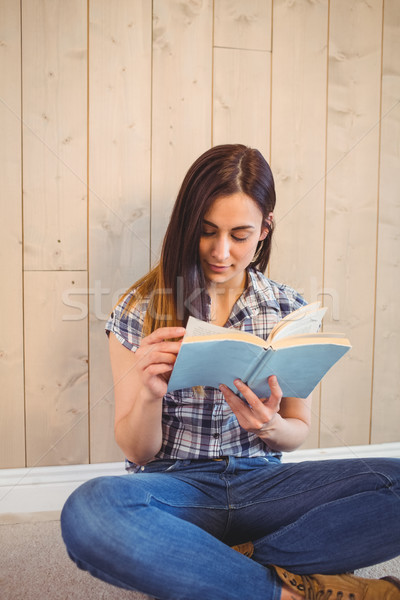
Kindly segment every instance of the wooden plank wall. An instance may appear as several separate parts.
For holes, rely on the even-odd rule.
[[[2,283],[0,329],[0,466],[23,466],[25,462],[24,374],[23,333],[23,270],[22,223],[22,165],[21,120],[21,48],[20,7],[18,3],[9,0],[0,4],[0,104],[0,194],[1,209],[0,230],[0,258]]]
[[[2,278],[0,337],[0,468],[113,461],[123,458],[113,439],[113,393],[104,323],[119,294],[156,261],[170,211],[184,173],[195,158],[211,145],[239,141],[259,148],[271,163],[277,186],[276,232],[269,276],[297,287],[310,300],[322,299],[329,309],[324,328],[348,333],[354,348],[313,393],[314,419],[309,448],[400,441],[400,322],[398,309],[400,258],[400,3],[396,0],[295,0],[31,0],[0,0],[0,179],[1,215],[0,255]]]

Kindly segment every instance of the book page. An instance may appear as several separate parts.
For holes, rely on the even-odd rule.
[[[284,337],[303,334],[316,333],[320,330],[323,318],[326,312],[327,308],[322,308],[312,312],[304,313],[297,317],[291,320],[285,320],[281,321],[282,326],[276,328],[271,338],[275,341]]]
[[[275,340],[271,347],[275,350],[291,347],[299,346],[303,346],[303,347],[317,344],[321,346],[324,345],[339,345],[351,347],[349,340],[343,334],[329,333],[319,333],[317,334],[313,333],[309,334],[304,334],[294,335],[287,338],[285,337]]]
[[[288,323],[292,323],[293,321],[302,319],[307,318],[309,313],[313,313],[317,312],[320,308],[321,302],[317,301],[312,303],[304,305],[288,314],[275,325],[269,335],[269,339],[272,340],[275,336],[279,330],[286,327]]]
[[[186,328],[186,335],[191,337],[213,335],[217,334],[226,335],[229,330],[226,328],[209,323],[190,316],[187,323]]]
[[[183,339],[183,343],[193,343],[199,341],[210,341],[222,338],[229,340],[233,340],[250,343],[259,346],[266,347],[266,342],[261,338],[251,333],[232,327],[228,328],[215,325],[208,322],[205,322],[190,316],[186,328],[186,333]]]

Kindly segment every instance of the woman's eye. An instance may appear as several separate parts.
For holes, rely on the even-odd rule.
[[[208,237],[215,236],[216,234],[216,232],[212,230],[210,231],[203,230],[200,234],[204,237]],[[241,237],[231,234],[231,236],[234,241],[240,242],[244,242],[249,238],[247,237],[249,236]]]

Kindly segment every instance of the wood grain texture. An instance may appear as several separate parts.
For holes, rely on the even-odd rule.
[[[23,153],[24,163],[24,243],[25,269],[30,270],[86,269],[86,118],[87,114],[86,89],[87,58],[86,27],[87,0],[30,0],[22,2],[23,54],[22,71],[24,135]]]
[[[90,357],[91,449],[91,462],[120,460],[121,454],[114,441],[113,425],[114,401],[107,340],[104,330],[105,321],[119,295],[148,270],[150,263],[150,184],[151,106],[151,47],[152,27],[151,4],[146,0],[133,2],[125,0],[118,3],[118,12],[109,0],[97,0],[90,4],[90,44],[89,161],[90,165],[89,220]]]
[[[215,27],[214,32],[214,45],[221,47],[254,50],[271,51],[271,26],[272,0],[239,0],[214,0]]]
[[[399,437],[400,409],[400,321],[398,307],[398,299],[400,295],[400,196],[399,192],[400,172],[400,3],[395,0],[385,0],[384,10],[382,90],[379,213],[375,337],[371,434],[371,443],[397,441]]]
[[[341,0],[330,4],[329,65],[327,141],[326,229],[324,285],[336,293],[338,318],[334,321],[331,311],[325,321],[327,330],[345,331],[353,346],[352,350],[342,361],[339,368],[328,374],[322,385],[321,416],[321,446],[369,443],[370,426],[371,376],[373,352],[377,210],[381,68],[382,0],[375,0],[367,3],[359,0],[349,3]]]
[[[323,263],[325,184],[326,116],[328,5],[327,0],[313,3],[303,0],[293,3],[280,0],[274,2],[273,21],[272,108],[271,131],[271,165],[276,183],[277,201],[275,213],[276,228],[270,267],[270,276],[274,279],[287,283],[300,291],[308,301],[325,301],[323,288]],[[313,409],[312,432],[307,442],[308,447],[318,447],[319,431],[319,388],[313,392]]]
[[[157,259],[172,207],[185,173],[195,159],[211,146],[212,76],[212,41],[213,21],[212,0],[190,0],[184,3],[177,0],[171,0],[167,3],[162,0],[154,0],[153,7],[153,89],[152,112],[152,180],[151,235],[152,261]]]
[[[400,230],[399,181],[400,166],[399,61],[400,6],[398,0],[246,0],[117,0],[1,0],[0,5],[0,195],[2,211],[0,257],[5,292],[1,295],[0,350],[0,468],[29,465],[112,461],[122,458],[113,436],[113,392],[104,322],[119,294],[156,262],[172,206],[183,177],[194,160],[213,144],[240,141],[260,148],[272,165],[277,187],[276,229],[269,275],[296,288],[310,300],[321,299],[329,308],[324,329],[347,333],[354,350],[330,372],[314,397],[314,423],[307,447],[398,441],[400,332],[398,315]]]
[[[0,267],[2,278],[0,333],[0,379],[1,383],[0,406],[0,467],[21,467],[25,465],[23,344],[22,271],[22,211],[21,160],[21,79],[20,74],[21,56],[20,5],[12,0],[4,0],[0,5],[0,108],[0,190],[1,206],[0,239]]]
[[[58,464],[88,463],[88,379],[86,274],[81,272],[25,272],[25,347],[26,369],[26,424],[27,466],[40,466]]]
[[[214,82],[213,105],[213,145],[225,143],[242,143],[257,148],[268,158],[270,137],[270,104],[271,54],[267,52],[220,48],[214,48]]]

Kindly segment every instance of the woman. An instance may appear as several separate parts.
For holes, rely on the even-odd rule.
[[[98,478],[85,483],[68,499],[62,514],[63,535],[69,554],[79,567],[114,585],[146,593],[160,599],[222,600],[315,599],[392,600],[400,598],[400,583],[395,580],[363,580],[343,573],[396,556],[399,550],[400,493],[399,488],[400,461],[387,459],[306,462],[298,464],[281,464],[281,452],[296,449],[307,438],[311,415],[310,399],[283,398],[277,378],[269,377],[270,397],[259,398],[240,380],[234,381],[246,403],[225,386],[187,389],[167,394],[167,385],[189,314],[215,323],[248,331],[265,338],[277,321],[306,302],[291,288],[276,283],[263,276],[270,255],[275,194],[271,170],[259,152],[241,145],[223,145],[205,152],[190,168],[180,189],[165,237],[159,265],[127,291],[107,323],[115,391],[115,437],[127,459],[128,476]]]

